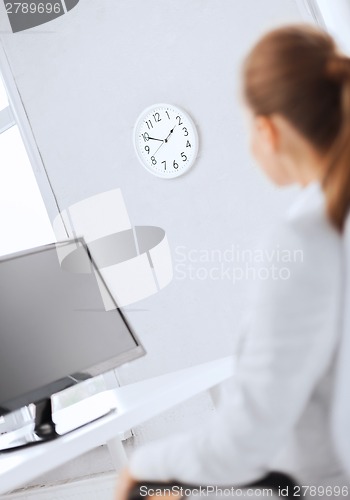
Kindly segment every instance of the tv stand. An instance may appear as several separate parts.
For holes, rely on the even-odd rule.
[[[60,435],[56,431],[56,426],[53,420],[53,410],[51,397],[47,397],[39,401],[35,402],[35,417],[34,421],[35,425],[34,430],[34,434],[43,441],[54,439]],[[66,381],[65,388],[69,388],[93,377],[87,373],[78,372],[64,379]]]
[[[34,403],[35,409],[35,417],[31,421],[27,421],[23,426],[1,435],[0,446],[0,452],[8,452],[49,441],[50,441],[60,436],[56,431],[56,425],[53,420],[51,397],[49,397]]]
[[[14,451],[17,449],[51,441],[55,439],[93,422],[110,413],[116,411],[117,405],[117,401],[114,391],[106,390],[85,398],[78,402],[60,410],[53,412],[53,406],[51,397],[44,398],[34,403],[35,409],[35,416],[28,421],[21,427],[0,435],[0,453]]]
[[[54,439],[59,436],[56,431],[56,427],[54,422],[52,418],[52,405],[51,398],[46,398],[36,403],[35,404],[35,421],[34,434],[42,440],[49,440]]]

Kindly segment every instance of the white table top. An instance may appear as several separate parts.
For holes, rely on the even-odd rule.
[[[118,410],[96,420],[55,440],[19,450],[0,454],[0,494],[6,493],[27,483],[37,477],[92,449],[108,442],[123,433],[147,420],[203,391],[216,385],[231,377],[233,373],[234,358],[230,356],[182,370],[121,387],[109,392],[109,397],[115,399]],[[81,405],[80,411],[84,411],[84,406],[88,403],[83,401],[74,407]],[[73,410],[67,408],[64,412]]]

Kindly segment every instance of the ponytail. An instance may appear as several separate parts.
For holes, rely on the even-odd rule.
[[[329,165],[323,180],[323,188],[326,195],[327,209],[330,220],[337,229],[342,232],[344,228],[345,223],[350,207],[350,58],[343,56],[337,55],[331,58],[327,65],[326,72],[329,78],[333,79],[341,85],[341,126],[336,139],[330,153],[330,158]]]

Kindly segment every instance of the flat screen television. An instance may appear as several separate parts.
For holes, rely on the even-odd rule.
[[[43,407],[37,406],[38,418],[50,420],[50,396],[71,385],[72,375],[79,372],[95,375],[108,371],[143,355],[145,351],[124,315],[109,292],[84,240],[79,238],[36,248],[31,250],[0,258],[0,416],[32,403],[46,402]],[[38,430],[41,422],[37,422]]]

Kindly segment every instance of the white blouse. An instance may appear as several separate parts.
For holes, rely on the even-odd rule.
[[[132,455],[130,463],[131,474],[139,480],[176,480],[190,484],[215,485],[240,485],[259,479],[272,469],[291,473],[301,484],[336,484],[345,480],[334,452],[330,435],[329,414],[334,374],[334,361],[340,334],[340,314],[342,287],[342,238],[328,221],[325,211],[325,199],[319,184],[311,183],[300,195],[270,239],[268,247],[290,250],[291,254],[296,250],[302,257],[286,264],[290,272],[288,278],[270,279],[259,282],[252,315],[230,388],[221,400],[218,410],[208,424],[139,448]]]

